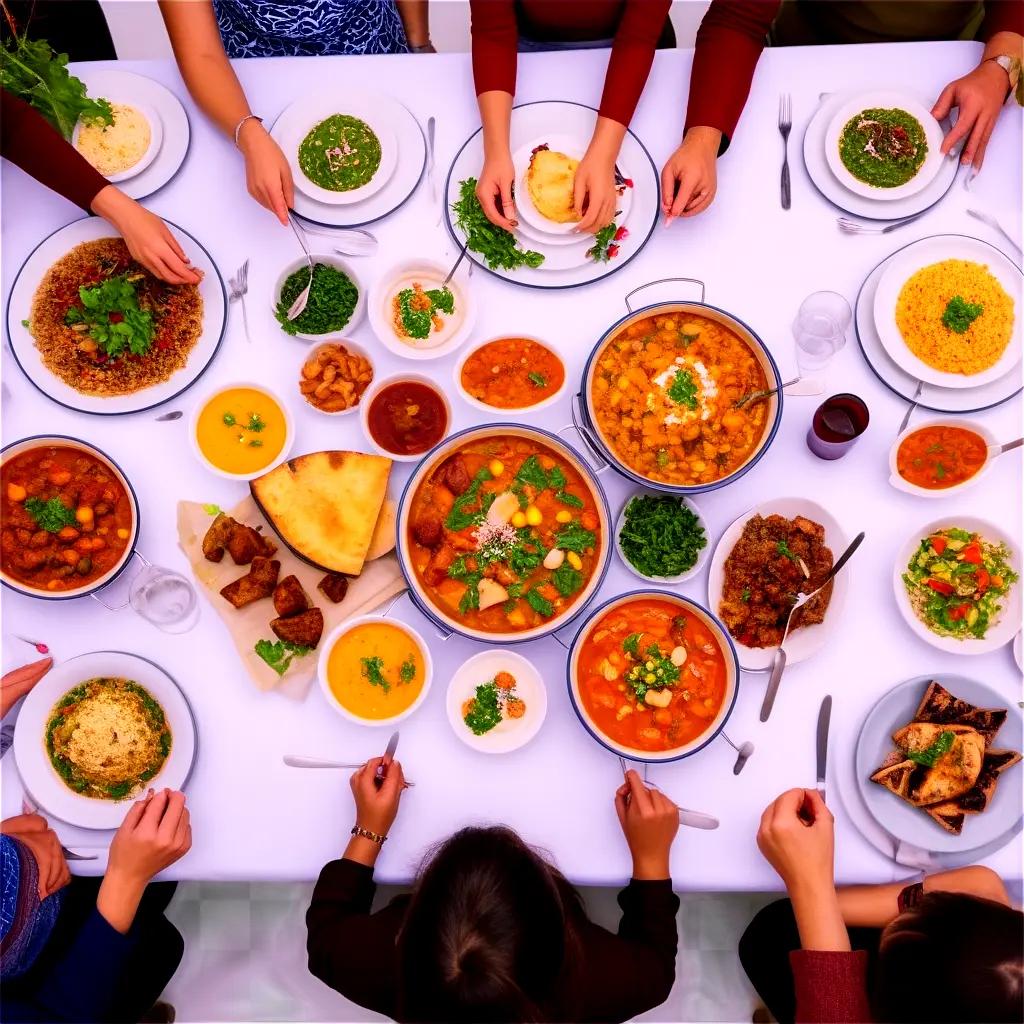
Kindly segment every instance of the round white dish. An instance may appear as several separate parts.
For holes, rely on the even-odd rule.
[[[492,416],[497,415],[532,414],[550,406],[561,400],[568,386],[568,373],[564,372],[562,385],[548,397],[533,405],[515,408],[508,408],[489,405],[470,395],[462,383],[461,377],[464,364],[484,346],[494,341],[512,337],[525,339],[543,346],[556,355],[565,367],[564,359],[551,343],[529,334],[512,331],[487,339],[467,350],[454,366],[453,379],[456,391],[469,405]]]
[[[141,657],[123,652],[101,651],[81,655],[55,665],[29,693],[20,711],[13,746],[19,773],[25,788],[46,814],[72,825],[89,829],[117,829],[135,800],[149,788],[179,790],[184,788],[192,769],[197,747],[196,725],[187,699],[175,680],[157,665]],[[46,724],[54,706],[67,692],[87,679],[113,677],[132,680],[145,688],[163,708],[172,736],[171,750],[159,772],[135,794],[122,801],[100,800],[74,793],[63,781],[52,766],[45,745]]]
[[[974,486],[988,471],[999,446],[999,442],[989,429],[977,421],[964,419],[944,418],[930,420],[909,426],[898,435],[890,448],[889,455],[890,484],[897,489],[916,496],[930,499],[946,497]],[[901,476],[897,467],[897,457],[900,446],[907,437],[927,427],[937,426],[961,428],[975,432],[985,440],[988,449],[985,462],[974,475],[958,484],[942,489],[929,489],[913,484]]]
[[[947,653],[962,655],[975,655],[995,650],[1009,642],[1020,627],[1022,615],[1021,579],[1016,581],[1002,600],[1002,608],[995,622],[990,624],[985,637],[962,639],[935,634],[919,619],[910,602],[902,576],[922,540],[939,530],[958,528],[977,534],[990,543],[1006,543],[1010,551],[1008,562],[1019,578],[1022,572],[1020,541],[993,522],[973,515],[949,514],[924,525],[910,535],[897,549],[893,572],[893,584],[897,607],[904,620],[915,634],[930,645]]]
[[[488,754],[504,754],[520,748],[533,739],[541,727],[547,712],[547,698],[546,689],[538,671],[526,658],[512,651],[495,648],[480,652],[465,662],[453,675],[446,693],[446,712],[453,731],[467,746]],[[499,671],[508,671],[516,680],[515,694],[526,703],[526,712],[521,719],[504,718],[497,726],[480,736],[475,735],[464,722],[461,709],[464,702],[475,696],[476,687],[490,681]]]
[[[1012,648],[1013,656],[1019,670],[1024,672],[1024,644],[1024,632],[1018,631],[1014,638]]]
[[[797,514],[824,526],[826,544],[831,549],[834,560],[840,558],[851,540],[830,511],[810,499],[799,497],[782,497],[763,502],[739,516],[722,534],[712,555],[708,577],[708,607],[717,616],[723,592],[725,562],[742,533],[746,523],[755,513],[765,517],[776,514],[792,520]],[[823,623],[792,630],[786,641],[787,664],[795,664],[811,658],[825,646],[831,635],[842,628],[843,612],[848,592],[851,567],[847,566],[834,578],[832,595]],[[740,665],[745,671],[767,671],[771,666],[775,648],[749,648],[733,638]]]
[[[302,369],[307,361],[324,346],[331,345],[337,345],[343,347],[350,353],[361,357],[369,363],[371,370],[371,380],[357,403],[345,409],[334,412],[319,408],[300,392],[304,404],[319,415],[334,418],[343,417],[357,411],[363,399],[375,381],[376,375],[376,368],[370,352],[363,346],[347,337],[340,337],[325,341],[319,341],[310,345],[299,364],[299,384],[302,380]]]
[[[393,452],[378,444],[370,431],[368,417],[371,404],[378,393],[389,385],[403,381],[413,381],[421,383],[430,388],[439,395],[445,407],[447,418],[445,431],[438,443],[450,434],[452,427],[452,410],[449,398],[438,384],[429,376],[413,372],[395,374],[379,380],[375,380],[363,395],[359,405],[361,427],[365,438],[376,452],[398,462],[419,462],[426,456],[427,452],[409,455]]]
[[[615,525],[615,549],[620,561],[627,570],[640,579],[656,584],[669,585],[679,584],[692,578],[700,572],[707,560],[711,546],[707,524],[696,504],[686,496],[671,495],[645,488],[632,492],[621,507]],[[627,508],[634,499],[643,495],[675,501],[685,506],[696,516],[700,527],[704,530],[705,544],[700,550],[696,562],[688,571],[672,576],[649,576],[642,573],[629,561],[621,547],[620,536],[624,523]]]
[[[297,333],[289,337],[312,341],[339,340],[356,327],[361,321],[366,309],[366,290],[351,264],[336,254],[311,252],[314,264],[319,263],[331,266],[343,272],[357,288],[357,301],[349,319],[340,329],[322,334],[313,334]],[[308,261],[304,255],[287,263],[278,275],[273,289],[272,312],[276,316],[276,311],[281,291],[287,278],[300,269],[308,267]],[[289,336],[282,328],[282,334]]]
[[[121,103],[135,108],[146,120],[150,129],[150,143],[137,162],[121,172],[105,176],[110,183],[121,183],[139,175],[149,167],[159,152],[163,139],[163,127],[159,114],[155,109],[125,97],[119,96],[115,98],[105,97],[112,102]],[[76,124],[72,136],[72,144],[77,150],[82,124],[80,119]]]

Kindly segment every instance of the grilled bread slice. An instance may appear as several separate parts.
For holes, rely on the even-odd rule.
[[[995,736],[1005,721],[1008,710],[1001,708],[981,708],[954,696],[936,681],[930,682],[914,717],[915,721],[943,724],[955,723],[972,727],[984,737],[986,746],[990,746]]]

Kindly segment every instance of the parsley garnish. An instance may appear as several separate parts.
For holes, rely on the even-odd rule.
[[[499,268],[511,271],[521,266],[536,268],[544,262],[544,255],[533,250],[525,251],[520,248],[514,235],[507,231],[490,223],[484,214],[476,193],[477,179],[471,176],[460,183],[458,200],[452,204],[456,227],[465,235],[468,248],[482,256],[491,270]]]
[[[943,325],[948,329],[958,334],[964,334],[976,319],[984,312],[983,304],[967,302],[961,295],[954,295],[947,304],[941,318]]]
[[[279,675],[283,675],[295,657],[301,657],[309,653],[311,648],[280,640],[276,642],[263,639],[257,641],[254,647],[255,653],[262,659]]]
[[[582,573],[574,568],[568,562],[564,562],[552,573],[552,582],[562,596],[569,596],[583,587],[584,578]]]
[[[546,598],[535,589],[532,589],[526,593],[525,598],[530,607],[545,617],[551,617],[554,613],[554,606],[551,601]]]
[[[782,539],[776,543],[776,551],[780,556],[785,557],[794,562],[798,561],[798,556],[790,549],[786,540]]]
[[[534,372],[530,372],[528,375],[528,379],[536,388],[543,388],[547,386],[546,378],[541,374]]]
[[[203,507],[204,512],[209,515],[214,516],[221,514],[223,510],[217,504],[204,504]]]
[[[582,527],[579,523],[574,520],[563,527],[554,537],[554,546],[567,551],[571,551],[581,554],[587,550],[596,546],[596,537],[595,533]]]
[[[952,747],[955,740],[955,734],[950,731],[942,731],[933,743],[922,750],[906,752],[906,757],[918,764],[928,767],[933,768],[941,756],[948,752]]]
[[[410,656],[401,665],[399,671],[400,681],[406,685],[414,680],[416,673],[416,668],[414,659]]]
[[[390,692],[390,685],[383,676],[383,672],[384,664],[383,659],[378,656],[361,658],[361,673],[368,681],[371,685],[380,686],[385,694]]]
[[[496,685],[493,680],[476,687],[475,697],[471,702],[467,713],[464,717],[465,722],[475,735],[481,735],[489,731],[499,724],[502,718]]]
[[[124,355],[145,355],[151,348],[156,331],[152,313],[139,307],[137,289],[126,272],[106,279],[98,285],[90,287],[84,285],[79,287],[79,299],[82,305],[68,307],[63,321],[67,326],[85,325],[85,331],[107,358],[118,358]]]
[[[235,425],[237,421],[234,415],[229,411],[222,416],[222,421],[225,425],[230,427]]]
[[[675,403],[684,405],[692,410],[697,408],[696,386],[690,371],[681,369],[676,372],[674,379],[667,390],[668,397]]]
[[[486,466],[478,470],[470,485],[464,493],[456,498],[450,511],[445,521],[445,527],[449,530],[455,532],[461,531],[478,522],[482,516],[482,512],[478,510],[470,512],[466,510],[476,502],[479,494],[480,488],[485,481],[492,478],[489,470]]]
[[[586,251],[585,255],[596,262],[608,262],[614,254],[610,251],[618,229],[616,224],[612,222],[599,230],[595,235],[594,245]]]
[[[37,497],[30,497],[24,503],[25,509],[40,528],[50,533],[57,533],[65,527],[74,526],[76,519],[75,512],[63,503],[59,497],[53,497],[45,502]]]
[[[264,430],[266,426],[266,423],[257,411],[250,413],[249,420],[244,429],[254,432],[260,432]]]
[[[642,635],[640,632],[635,632],[626,637],[622,644],[622,648],[625,653],[629,654],[638,659],[640,658],[639,642]]]

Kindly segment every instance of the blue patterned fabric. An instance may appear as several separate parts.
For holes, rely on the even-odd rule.
[[[403,25],[394,0],[307,0],[303,2],[275,2],[271,0],[212,0],[222,40],[228,57],[298,56],[407,53],[408,46]]]
[[[21,844],[7,836],[0,836],[0,949],[0,980],[7,982],[28,970],[47,941],[62,907],[63,891],[59,891],[41,902],[38,898],[38,867],[30,851]]]

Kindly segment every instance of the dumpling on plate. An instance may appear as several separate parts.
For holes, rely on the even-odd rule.
[[[579,221],[573,205],[573,195],[575,176],[579,161],[563,153],[545,148],[538,148],[532,155],[525,177],[528,190],[535,207],[542,216],[556,223],[566,223]]]

